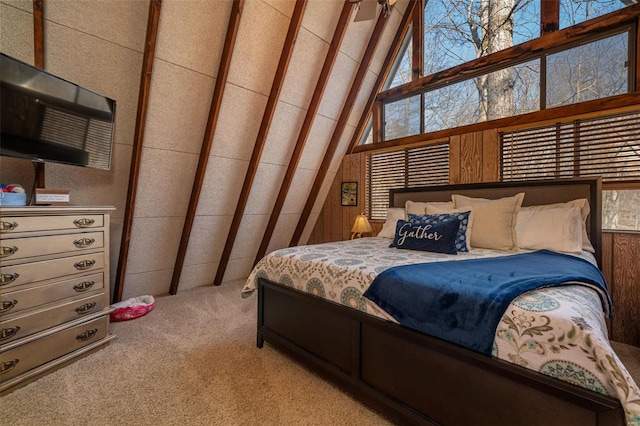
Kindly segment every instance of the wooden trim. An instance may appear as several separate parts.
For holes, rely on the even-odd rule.
[[[538,53],[570,44],[582,41],[586,38],[593,37],[594,33],[600,33],[625,24],[635,24],[640,16],[640,4],[635,4],[619,10],[565,29],[544,34],[535,39],[462,64],[403,85],[392,88],[378,94],[376,101],[385,102],[390,102],[455,82],[465,80],[479,74],[484,74],[492,70],[502,68],[510,64],[516,64],[531,59]]]
[[[175,264],[169,294],[176,295],[178,288],[181,274],[186,254],[200,195],[205,177],[208,162],[226,84],[243,9],[244,0],[234,0],[233,3],[219,67],[202,145],[193,186]]]
[[[560,0],[546,0],[541,2],[541,12],[540,33],[541,35],[555,31],[559,30],[559,22],[560,4]]]
[[[290,242],[290,246],[297,245],[304,230],[307,221],[314,205],[332,161],[356,99],[361,87],[378,44],[388,19],[384,18],[384,14],[380,14],[377,21],[348,95],[336,125],[322,162],[315,179],[303,211],[297,225],[293,236]]]
[[[34,65],[39,68],[44,69],[44,0],[33,0],[34,37]]]
[[[128,187],[119,257],[116,273],[113,297],[113,302],[119,302],[122,298],[132,226],[135,209],[135,204],[142,153],[142,147],[144,135],[152,72],[160,13],[162,0],[150,0],[144,53],[141,73],[135,129]]]
[[[425,144],[429,141],[446,138],[458,135],[497,128],[501,131],[524,127],[530,127],[564,120],[576,116],[585,117],[603,115],[625,111],[631,111],[640,108],[640,92],[634,92],[580,103],[542,110],[520,115],[453,128],[386,141],[375,144],[359,145],[354,147],[352,153],[388,150],[411,145]]]
[[[306,6],[308,0],[297,0],[286,37],[268,100],[248,168],[229,232],[214,280],[214,285],[220,285],[222,281],[239,228],[257,170],[270,127],[293,51]]]
[[[255,259],[254,264],[262,258],[266,252],[277,223],[300,160],[313,123],[329,79],[343,39],[353,7],[353,3],[349,0],[345,0],[342,11],[337,23],[336,28],[311,100],[291,158],[289,162],[283,182],[281,186],[259,249]]]
[[[635,28],[636,42],[636,49],[635,56],[633,59],[632,63],[628,64],[635,70],[635,86],[634,91],[640,91],[640,71],[638,71],[640,64],[640,15],[637,20]]]
[[[44,69],[44,6],[44,0],[33,0],[34,39],[34,65],[39,68]],[[35,172],[35,186],[38,188],[45,188],[45,163],[34,162]]]
[[[414,7],[411,11],[412,19],[412,42],[413,46],[412,51],[412,80],[417,80],[423,76],[424,60],[424,50],[423,46],[424,42],[424,20],[423,13],[425,5],[425,0],[414,0],[407,8]],[[405,11],[405,16],[407,15],[409,11]]]
[[[357,144],[362,136],[367,125],[369,115],[372,113],[373,128],[372,126],[374,144],[381,140],[381,135],[374,130],[381,129],[381,108],[375,103],[375,99],[378,93],[382,88],[389,75],[392,66],[399,52],[411,22],[412,15],[416,15],[415,11],[417,4],[422,2],[422,0],[417,1],[411,1],[408,5],[401,23],[397,30],[380,72],[369,97],[350,143],[350,149],[346,152],[350,153]]]

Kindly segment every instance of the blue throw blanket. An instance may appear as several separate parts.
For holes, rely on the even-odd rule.
[[[600,295],[604,311],[609,314],[611,310],[611,303],[602,274],[599,269],[587,261],[573,256],[543,250],[534,252],[501,257],[397,266],[384,271],[376,277],[364,295],[390,314],[402,325],[485,354],[490,355],[498,323],[510,303],[519,295],[539,288],[564,285],[570,280],[590,284],[602,290]]]

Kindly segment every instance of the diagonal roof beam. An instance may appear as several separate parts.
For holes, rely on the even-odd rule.
[[[44,19],[43,0],[33,0],[34,39],[34,65],[39,68],[44,69]],[[38,188],[45,188],[45,167],[44,163],[38,162],[34,162],[36,180],[35,185]]]
[[[128,187],[127,197],[123,223],[123,228],[113,296],[113,302],[121,301],[123,291],[131,234],[142,153],[142,148],[146,119],[155,49],[161,5],[161,0],[150,0],[145,44],[138,99],[138,104]]]
[[[131,154],[131,167],[129,173],[129,183],[127,191],[127,202],[124,212],[124,218],[122,228],[122,241],[120,245],[120,255],[116,272],[116,281],[113,290],[113,302],[119,302],[122,298],[122,291],[124,287],[124,277],[127,270],[127,260],[129,253],[129,244],[131,240],[131,231],[136,202],[136,194],[138,190],[138,179],[140,172],[140,162],[142,158],[142,142],[144,138],[144,130],[147,117],[147,107],[149,103],[149,93],[151,86],[151,76],[158,32],[158,24],[160,17],[161,0],[149,0],[149,16],[147,20],[147,33],[144,45],[144,53],[142,57],[142,71],[140,79],[140,90],[138,94],[138,111],[136,115],[136,122],[135,133],[133,137],[133,150]]]
[[[306,5],[308,0],[297,0],[286,37],[268,100],[249,165],[225,245],[214,280],[214,285],[220,285],[222,281],[239,228],[257,170],[262,153],[284,81],[289,62],[291,58]]]
[[[359,92],[388,19],[384,17],[384,13],[380,13],[372,34],[342,110],[319,169],[304,208],[289,246],[294,246],[298,244],[312,209],[315,203],[326,175],[330,166],[351,112]]]
[[[274,206],[264,235],[255,260],[254,265],[262,258],[266,252],[277,223],[300,160],[313,123],[325,90],[345,33],[347,28],[350,15],[353,8],[353,3],[349,0],[345,0],[342,11],[340,16],[321,71],[301,129],[291,158],[287,168],[286,173]]]
[[[174,267],[170,289],[170,294],[175,295],[177,292],[190,237],[201,191],[205,177],[207,166],[220,111],[222,101],[227,80],[245,0],[234,0],[230,17],[214,90],[197,168],[179,247]]]
[[[422,4],[421,0],[411,1],[409,4],[386,57],[381,70],[375,83],[357,126],[349,146],[348,153],[352,153],[353,149],[361,138],[365,130],[371,110],[378,92],[382,90],[384,84],[388,77],[396,57],[400,50],[412,20],[412,15],[418,15],[422,17],[422,13],[416,13],[419,9],[418,5]]]

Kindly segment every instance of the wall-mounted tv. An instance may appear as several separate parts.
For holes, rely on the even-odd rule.
[[[0,52],[0,83],[1,93],[0,116],[1,135],[0,140],[0,155],[21,158],[39,162],[53,162],[108,170],[110,166],[114,130],[116,102],[54,75],[4,54]]]

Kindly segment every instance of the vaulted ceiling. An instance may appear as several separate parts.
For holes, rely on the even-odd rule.
[[[74,205],[116,205],[111,236],[111,274],[122,298],[145,294],[159,294],[246,277],[256,258],[265,252],[306,241],[384,65],[410,1],[397,1],[389,17],[353,23],[354,7],[348,0],[194,0],[70,2],[61,0],[0,0],[1,51],[33,64],[41,40],[44,69],[118,101],[113,165],[110,172],[59,165],[46,164],[46,187],[69,189]],[[2,159],[2,180],[33,182],[31,165],[23,161]],[[43,25],[39,27],[37,8],[42,5]]]

